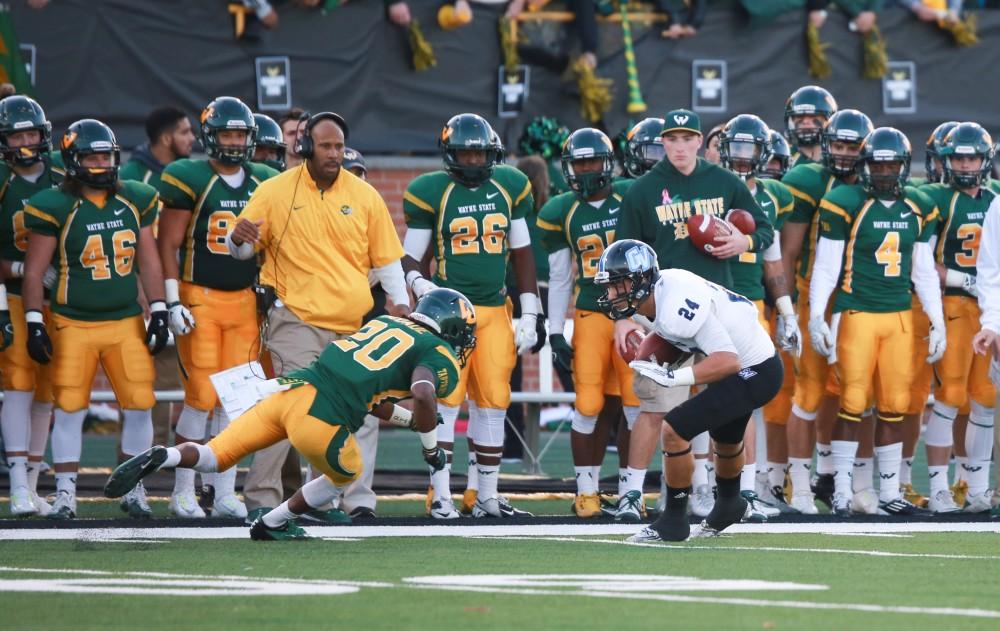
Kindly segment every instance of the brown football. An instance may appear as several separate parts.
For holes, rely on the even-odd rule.
[[[693,215],[687,219],[688,232],[693,245],[700,251],[710,255],[713,248],[724,244],[719,238],[731,234],[732,228],[727,222],[713,215]]]
[[[747,235],[751,234],[755,231],[756,227],[755,221],[753,217],[748,211],[741,209],[731,209],[726,216],[726,221],[733,226],[743,234]]]
[[[638,331],[631,331],[626,338],[626,351],[622,356],[627,363],[637,359],[655,361],[661,364],[672,364],[681,358],[685,353],[665,339],[654,333],[650,333],[644,336]]]

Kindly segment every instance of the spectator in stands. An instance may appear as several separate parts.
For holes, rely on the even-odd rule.
[[[134,149],[130,160],[121,167],[120,178],[124,180],[135,180],[155,186],[159,185],[160,175],[166,165],[178,159],[190,157],[195,139],[190,118],[179,108],[172,106],[164,106],[151,111],[146,119],[145,125],[148,141]]]
[[[667,16],[669,27],[661,32],[661,36],[668,39],[680,39],[694,36],[703,23],[707,6],[707,0],[655,0],[656,7]]]
[[[851,18],[851,23],[858,32],[864,34],[870,31],[876,24],[876,8],[882,4],[882,0],[837,0],[836,4],[846,12]],[[806,0],[806,8],[810,24],[818,28],[822,27],[827,17],[827,7],[831,4],[830,0]]]
[[[575,15],[574,24],[580,40],[581,58],[590,69],[596,69],[598,61],[597,56],[598,36],[596,16],[595,0],[565,0],[566,7]],[[543,3],[537,0],[511,0],[506,11],[506,17],[513,19],[520,15],[528,7],[537,7]]]
[[[280,117],[278,121],[283,133],[286,146],[286,154],[285,159],[287,171],[298,166],[302,163],[302,159],[295,151],[295,147],[304,125],[308,117],[303,109],[294,107]]]
[[[962,0],[897,0],[898,4],[912,11],[919,20],[926,22],[937,22],[938,20],[953,21],[958,20],[963,6]],[[948,8],[941,8],[945,6]]]
[[[260,283],[273,289],[275,299],[267,311],[268,330],[265,342],[278,375],[310,365],[326,345],[356,332],[373,304],[368,291],[368,274],[373,271],[394,304],[389,310],[391,315],[404,316],[409,313],[409,300],[400,263],[403,249],[384,201],[374,188],[342,167],[348,127],[342,116],[326,111],[304,122],[296,151],[305,161],[262,183],[254,192],[226,243],[234,257],[246,260],[261,250],[267,254],[260,275]],[[275,506],[283,500],[279,471],[290,445],[286,440],[257,453],[243,490],[253,518],[262,508]],[[374,513],[374,496],[371,506],[345,506],[361,515]]]

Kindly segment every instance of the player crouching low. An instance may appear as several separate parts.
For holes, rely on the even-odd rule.
[[[705,354],[705,359],[693,366],[673,369],[651,361],[632,361],[630,367],[664,387],[708,384],[699,394],[667,412],[664,418],[663,446],[666,457],[667,507],[655,522],[629,539],[633,542],[686,540],[691,534],[686,514],[694,467],[690,439],[707,430],[715,443],[718,499],[694,536],[712,536],[742,519],[748,503],[740,494],[740,478],[744,462],[743,436],[752,412],[770,401],[780,390],[784,368],[767,331],[758,323],[756,307],[746,298],[683,269],[659,270],[655,253],[647,244],[627,239],[612,244],[601,257],[594,283],[606,286],[606,292],[598,304],[614,320],[623,320],[637,314],[652,320],[653,332],[685,352]]]
[[[208,473],[227,470],[247,455],[287,438],[321,475],[300,488],[291,498],[253,522],[250,531],[253,540],[292,540],[309,538],[294,521],[295,517],[330,503],[339,487],[347,486],[360,475],[363,464],[353,434],[360,428],[367,413],[419,432],[424,459],[435,471],[444,468],[446,455],[437,445],[437,399],[449,395],[457,385],[462,364],[475,344],[476,316],[471,301],[455,290],[440,288],[424,294],[409,318],[382,316],[371,321],[353,336],[331,343],[313,364],[286,377],[264,383],[271,393],[205,445],[190,442],[171,448],[157,446],[119,466],[106,481],[104,495],[115,498],[134,486],[138,480],[162,468],[188,467]],[[393,404],[397,401],[413,396],[413,412]]]

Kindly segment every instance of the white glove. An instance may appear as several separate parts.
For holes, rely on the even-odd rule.
[[[426,279],[421,276],[413,277],[410,287],[416,300],[419,300],[422,296],[431,291],[438,288],[436,284]]]
[[[258,401],[265,399],[274,394],[291,389],[296,384],[283,378],[278,378],[256,382],[256,389],[258,397]]]
[[[628,365],[637,373],[650,379],[659,385],[665,387],[680,387],[693,385],[695,382],[693,370],[689,367],[675,369],[668,366],[662,366],[655,362],[643,360],[634,360]]]
[[[963,280],[962,289],[974,297],[978,297],[977,282],[977,277],[970,274],[966,274]]]
[[[835,351],[835,340],[828,324],[822,316],[811,318],[808,324],[811,344],[818,354],[824,357],[828,357]]]
[[[961,289],[975,297],[978,297],[977,280],[977,276],[956,270],[948,269],[945,275],[945,287]]]
[[[796,315],[794,314],[787,316],[779,314],[777,317],[777,329],[776,334],[778,344],[781,350],[788,352],[793,353],[795,357],[800,357],[802,352],[802,344],[801,335]]]
[[[515,344],[518,355],[523,355],[531,351],[537,342],[537,314],[531,313],[522,313],[515,332]]]
[[[933,364],[939,361],[942,357],[947,347],[946,336],[946,330],[943,322],[935,324],[933,322],[930,327],[928,339],[928,356],[926,360],[928,364]]]
[[[56,284],[58,277],[57,271],[53,266],[49,266],[46,270],[43,275],[42,282],[44,288],[50,289]]]
[[[182,336],[188,334],[195,327],[195,320],[191,312],[182,304],[178,302],[168,305],[169,314],[168,323],[170,331],[176,336]]]

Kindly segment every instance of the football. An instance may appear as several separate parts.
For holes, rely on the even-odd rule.
[[[687,227],[692,244],[700,251],[710,255],[714,247],[719,247],[724,243],[719,239],[732,233],[732,227],[724,220],[713,215],[693,215],[687,219]]]
[[[631,331],[626,338],[626,351],[622,356],[627,363],[637,359],[655,361],[661,364],[673,364],[682,358],[686,354],[669,342],[655,333],[651,333],[644,336],[638,331]]]
[[[732,209],[726,214],[725,218],[728,223],[745,235],[751,234],[755,231],[756,227],[755,221],[752,215],[748,211],[741,209]]]

